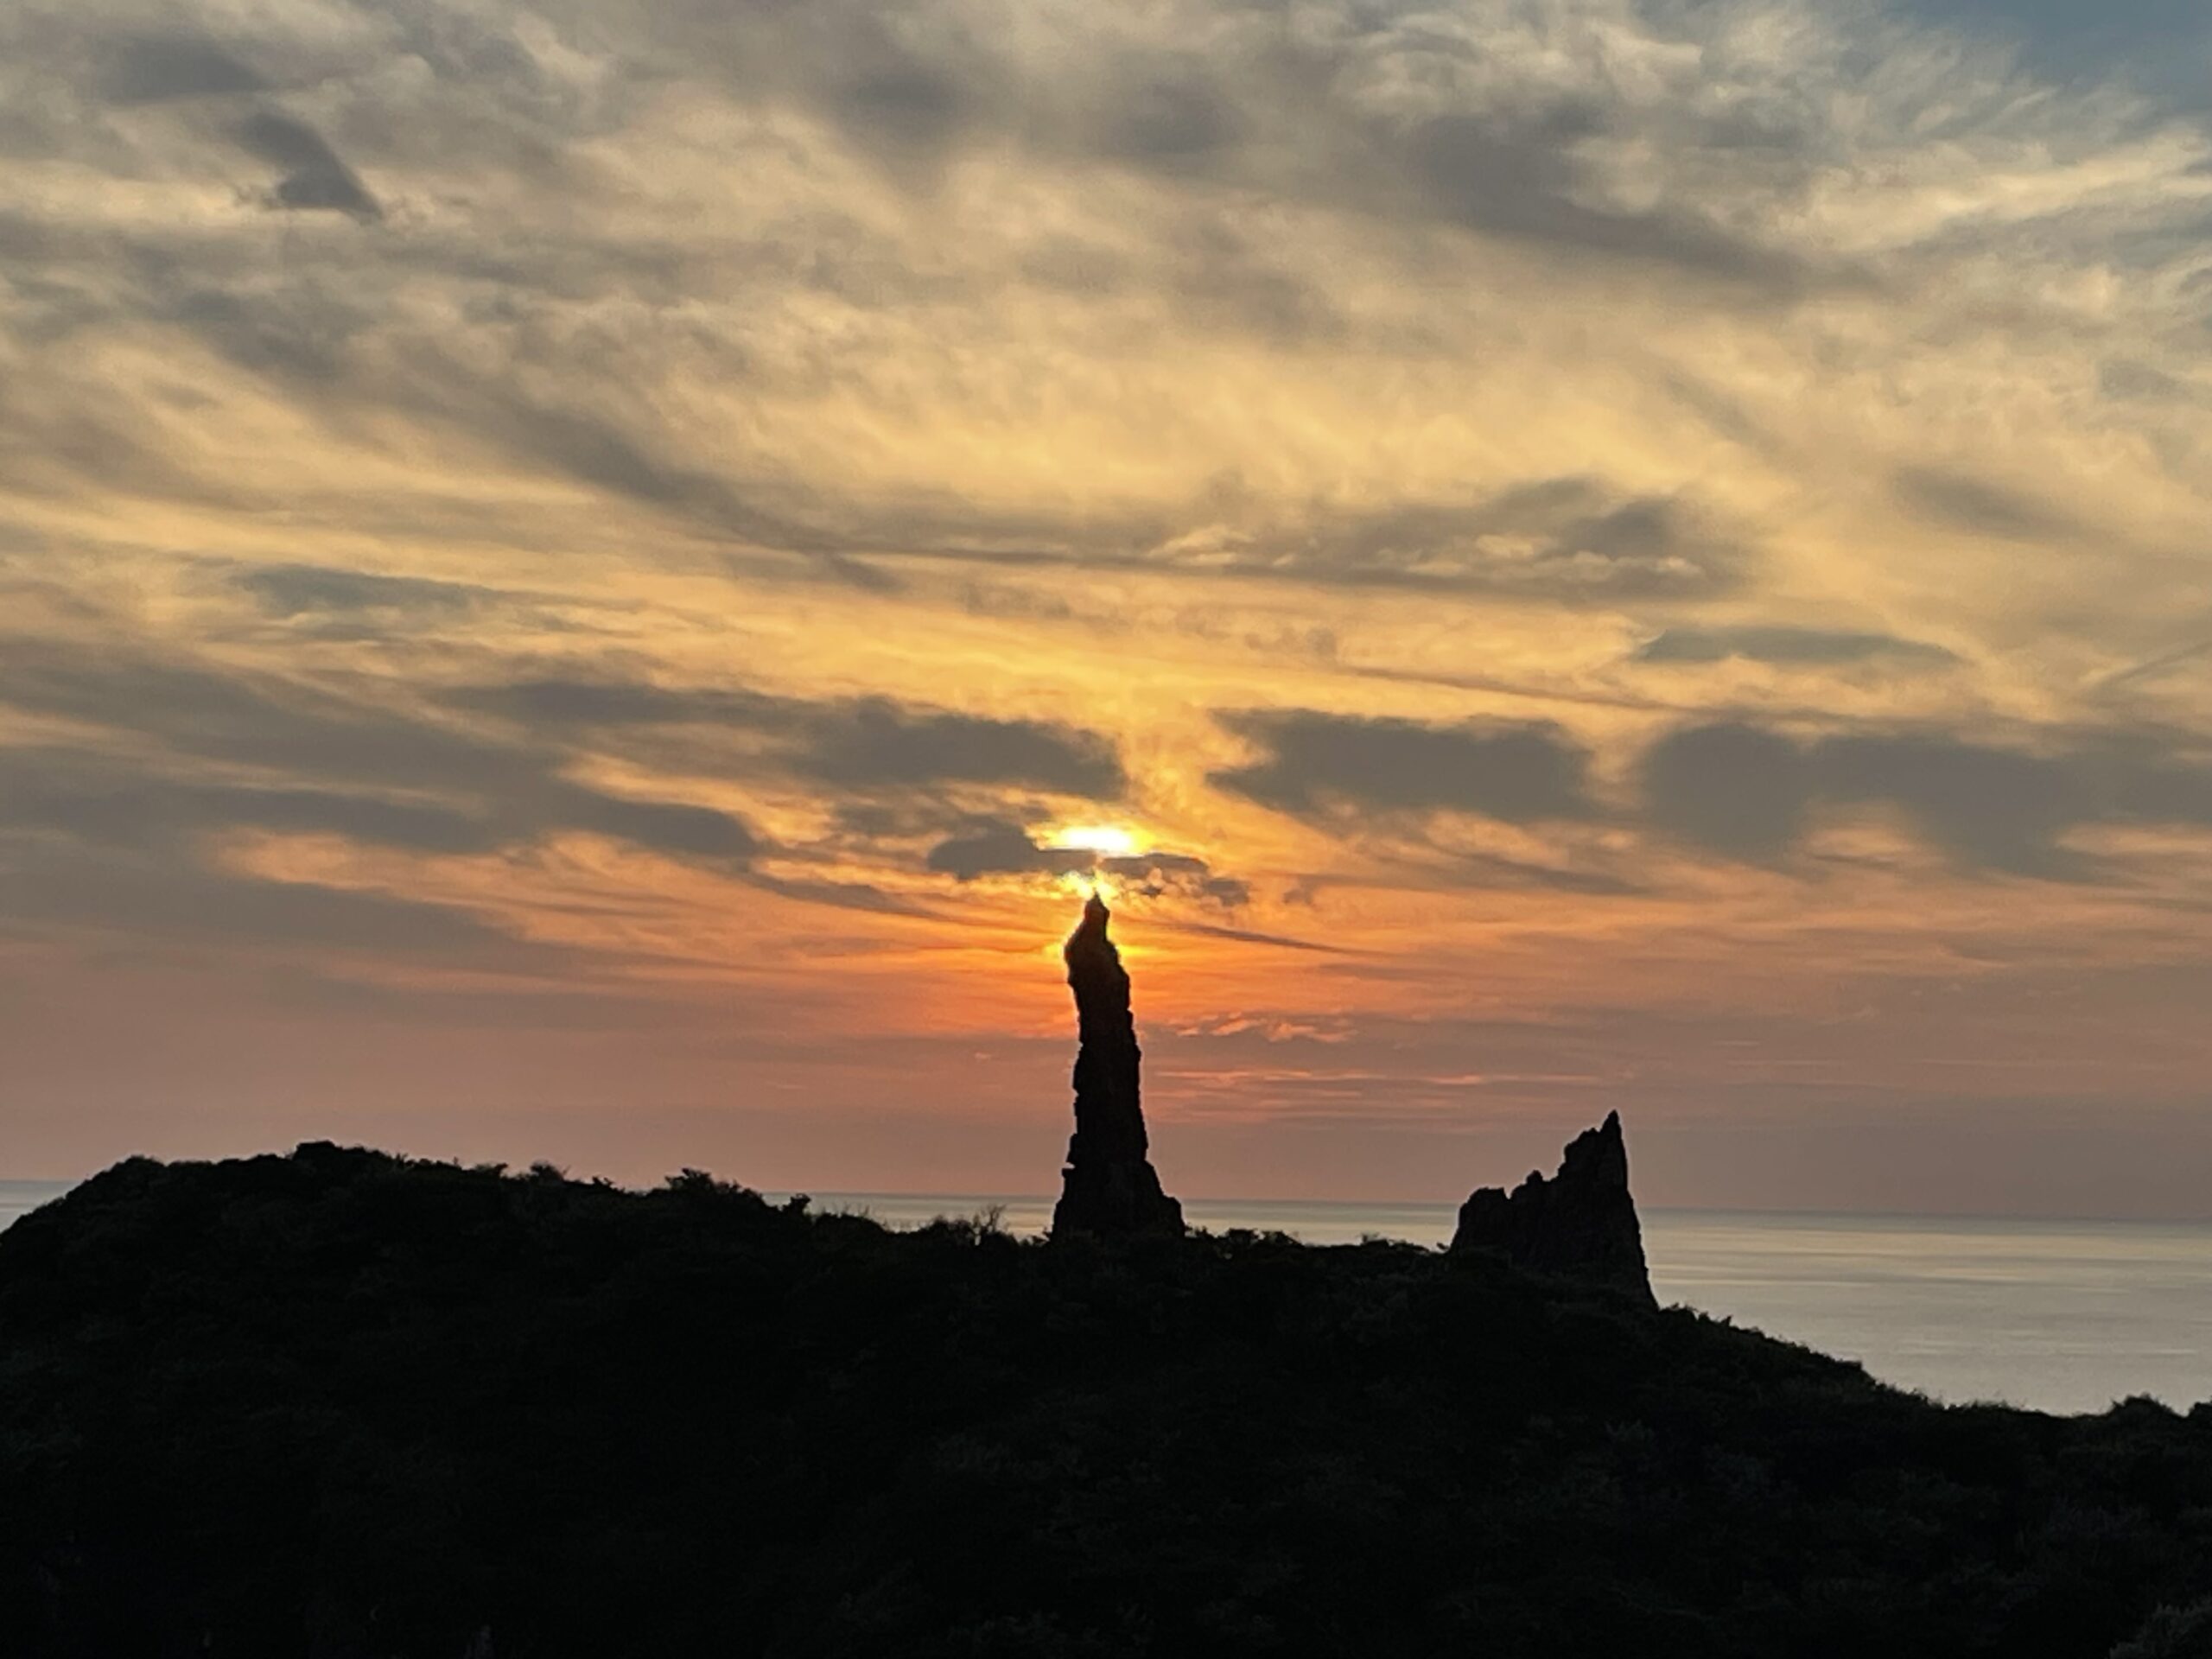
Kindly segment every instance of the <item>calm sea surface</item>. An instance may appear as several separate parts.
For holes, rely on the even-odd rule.
[[[1659,1297],[1863,1363],[1877,1377],[1948,1401],[1996,1400],[2057,1412],[2094,1411],[2129,1395],[2151,1395],[2180,1408],[2212,1397],[2212,1227],[2109,1223],[1751,1214],[1650,1210],[1643,1217],[1646,1247]],[[1371,1235],[1440,1245],[1456,1220],[1452,1205],[1185,1201],[1185,1217],[1197,1227],[1281,1231],[1318,1243],[1351,1243]],[[1031,1197],[816,1194],[817,1208],[865,1211],[894,1227],[1000,1211],[1004,1225],[1020,1234],[1043,1230],[1051,1200]],[[0,1227],[66,1189],[60,1184],[0,1181]]]
[[[1653,1211],[1642,1215],[1647,1253],[1658,1297],[1863,1363],[1876,1377],[1950,1402],[1998,1400],[2055,1412],[2094,1411],[2130,1395],[2151,1395],[2180,1408],[2212,1397],[2212,1226]],[[1371,1235],[1440,1245],[1457,1221],[1454,1205],[1369,1205],[1185,1200],[1185,1217],[1195,1226],[1280,1230],[1313,1243],[1350,1243]],[[910,1225],[1002,1207],[1002,1223],[1015,1233],[1039,1232],[1050,1218],[1048,1198],[816,1195],[817,1207],[866,1211],[889,1225]]]

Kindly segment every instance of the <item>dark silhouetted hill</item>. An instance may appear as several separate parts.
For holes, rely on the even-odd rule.
[[[2094,1420],[1934,1406],[1872,1383],[1855,1367],[1610,1288],[1528,1274],[1498,1256],[1377,1244],[1324,1249],[1249,1234],[1022,1243],[969,1223],[898,1234],[686,1175],[649,1194],[315,1146],[289,1155],[199,1166],[125,1162],[0,1235],[0,1647],[11,1656],[531,1659],[536,1656],[1382,1656],[2103,1658],[2203,1655],[2212,1585],[2212,1416],[2133,1402]]]

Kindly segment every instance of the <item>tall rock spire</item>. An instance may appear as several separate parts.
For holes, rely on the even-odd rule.
[[[1130,981],[1108,932],[1109,909],[1095,893],[1086,902],[1082,920],[1065,943],[1064,956],[1078,1014],[1079,1048],[1073,1072],[1075,1129],[1069,1146],[1062,1194],[1054,1211],[1053,1232],[1108,1235],[1181,1231],[1180,1205],[1164,1192],[1147,1156],[1148,1144],[1140,1103],[1140,1053],[1130,1007]]]
[[[1521,1267],[1610,1284],[1649,1301],[1653,1300],[1637,1216],[1630,1190],[1628,1159],[1618,1114],[1610,1112],[1601,1127],[1582,1132],[1566,1149],[1559,1172],[1549,1180],[1536,1172],[1510,1195],[1497,1187],[1477,1190],[1461,1208],[1451,1249],[1454,1253],[1477,1249],[1497,1250]]]

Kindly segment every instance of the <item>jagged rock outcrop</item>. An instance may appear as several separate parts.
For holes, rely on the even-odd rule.
[[[1140,1053],[1131,1011],[1129,978],[1108,934],[1109,908],[1094,893],[1063,951],[1077,1009],[1080,1046],[1073,1072],[1076,1128],[1069,1145],[1062,1196],[1054,1210],[1053,1234],[1116,1235],[1181,1231],[1183,1224],[1179,1204],[1164,1192],[1148,1158],[1148,1144],[1140,1101]]]
[[[1484,1188],[1474,1192],[1461,1208],[1451,1250],[1496,1249],[1522,1268],[1609,1284],[1654,1302],[1637,1212],[1630,1192],[1627,1154],[1618,1116],[1615,1111],[1599,1128],[1585,1131],[1567,1147],[1558,1173],[1548,1180],[1537,1171],[1510,1195],[1498,1188]]]

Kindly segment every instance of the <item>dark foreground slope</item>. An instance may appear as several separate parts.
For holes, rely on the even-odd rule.
[[[416,1656],[934,1655],[2069,1656],[2202,1654],[2198,1603],[2212,1588],[2212,1410],[2180,1418],[2146,1402],[2072,1422],[1999,1409],[1942,1410],[1870,1383],[1857,1369],[1682,1313],[1403,1246],[1324,1249],[1247,1236],[1035,1245],[961,1225],[899,1236],[687,1177],[652,1195],[311,1147],[293,1156],[194,1166],[125,1163],[0,1236],[0,1646],[10,1654]]]

